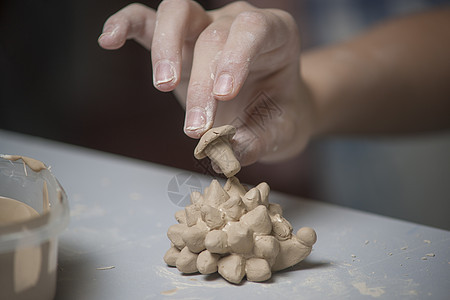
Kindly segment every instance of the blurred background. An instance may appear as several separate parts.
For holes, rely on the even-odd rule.
[[[97,39],[108,16],[132,2],[123,0],[25,0],[21,1],[5,0],[0,2],[0,128],[118,154],[201,173],[206,173],[204,164],[199,164],[192,155],[197,141],[189,138],[183,132],[184,112],[171,93],[159,93],[152,85],[150,53],[131,40],[119,51],[105,51],[98,46]],[[340,137],[312,142],[306,151],[295,159],[276,165],[257,164],[243,169],[239,175],[241,181],[251,184],[267,181],[272,189],[446,229],[450,228],[450,132],[423,136],[369,139]],[[260,7],[279,7],[293,14],[298,22],[305,51],[349,38],[384,20],[448,4],[450,0],[326,0],[272,1],[249,1]],[[205,8],[214,9],[231,1],[199,1]],[[141,1],[147,5],[156,9],[160,1]]]

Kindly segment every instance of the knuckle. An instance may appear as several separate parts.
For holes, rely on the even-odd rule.
[[[244,127],[238,129],[237,134],[233,137],[232,144],[233,148],[238,159],[242,165],[249,165],[259,160],[262,154],[262,149],[264,149],[264,142],[248,125],[244,125]]]
[[[286,32],[286,36],[288,37],[287,42],[291,44],[289,45],[295,45],[292,47],[288,47],[288,49],[290,49],[295,52],[296,54],[299,49],[298,48],[300,45],[300,35],[298,25],[295,19],[290,13],[280,10],[275,10],[275,13],[283,27],[282,27],[284,32]]]
[[[236,51],[232,51],[228,52],[224,52],[222,59],[219,63],[220,66],[225,70],[230,70],[231,72],[244,73],[248,71],[250,62],[250,59],[247,59],[247,56],[243,56],[240,52]]]
[[[228,8],[233,10],[236,11],[246,11],[254,8],[252,5],[245,1],[235,1],[237,2],[230,3],[228,6]]]
[[[286,25],[288,30],[295,31],[299,30],[298,29],[298,26],[296,21],[294,17],[288,12],[281,10],[276,10],[276,12]]]
[[[205,91],[209,89],[209,85],[205,82],[192,82],[189,84],[188,91],[188,96],[187,94],[188,99],[192,102],[199,102],[206,98],[205,97]]]
[[[245,11],[240,13],[239,13],[236,18],[236,22],[238,22],[244,24],[250,24],[255,25],[258,27],[266,28],[269,24],[269,21],[267,16],[263,13],[258,11]]]
[[[126,9],[127,9],[131,11],[140,10],[148,7],[146,7],[146,6],[140,3],[132,3],[128,5],[127,4]]]
[[[105,23],[105,28],[109,27],[113,27],[115,25],[119,24],[125,27],[125,28],[129,28],[130,26],[130,21],[127,14],[124,14],[120,12],[117,13],[109,17]]]
[[[188,9],[190,0],[164,0],[159,4],[158,9],[159,11],[174,10],[180,10]]]
[[[228,31],[222,29],[212,28],[206,28],[200,35],[198,39],[199,43],[210,43],[223,44],[227,40],[228,32]]]

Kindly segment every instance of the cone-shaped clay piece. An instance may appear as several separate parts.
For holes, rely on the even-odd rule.
[[[167,235],[170,240],[174,245],[176,247],[181,250],[185,247],[185,243],[182,238],[182,234],[188,227],[184,224],[177,224],[170,226],[168,230]]]
[[[230,282],[237,284],[241,282],[245,274],[245,259],[241,255],[235,254],[232,254],[220,259],[218,263],[218,271],[220,275]]]
[[[228,238],[227,241],[228,245],[231,249],[232,252],[237,253],[249,253],[253,248],[253,232],[249,229],[247,225],[245,225],[240,222],[234,222],[229,224],[226,229],[227,234]]]
[[[270,189],[269,185],[265,182],[263,182],[259,184],[255,187],[259,190],[261,198],[261,202],[264,206],[268,207],[269,203],[269,197]]]
[[[164,261],[165,261],[167,265],[174,267],[176,266],[176,261],[179,255],[180,251],[179,249],[175,247],[171,247],[166,253],[164,257]]]
[[[247,280],[251,281],[260,282],[268,280],[271,276],[271,269],[268,263],[265,259],[259,258],[251,258],[246,261],[246,263],[245,268]]]
[[[185,207],[185,224],[190,227],[196,224],[199,218],[201,218],[201,206],[200,206],[196,203],[197,204],[192,204]]]
[[[190,200],[192,204],[196,204],[204,202],[203,201],[203,195],[198,191],[195,191],[191,192],[190,196]]]
[[[245,195],[247,191],[244,186],[240,184],[240,182],[238,178],[233,176],[233,177],[228,178],[228,179],[224,186],[224,190],[230,195],[230,197],[236,196],[241,197]]]
[[[206,250],[205,250],[198,255],[197,262],[197,267],[198,271],[202,274],[209,274],[217,272],[218,268],[218,261],[220,257],[220,255],[211,253],[210,251]]]
[[[186,247],[192,252],[194,253],[198,253],[206,249],[205,247],[205,243],[204,243],[207,232],[208,234],[208,229],[200,225],[195,225],[191,227],[189,227],[183,232],[182,233],[182,238],[185,243]]]
[[[226,220],[229,221],[239,221],[242,215],[246,214],[246,209],[241,199],[241,197],[236,195],[237,196],[233,196],[220,206],[219,205],[219,210],[221,210],[225,215]]]
[[[189,274],[190,273],[194,273],[198,271],[197,266],[197,260],[198,254],[193,253],[186,247],[185,246],[180,252],[176,261],[176,266],[179,271]]]
[[[251,188],[242,198],[242,200],[248,211],[250,211],[263,203],[261,201],[261,196],[260,191],[256,188]]]
[[[209,232],[208,233],[205,239],[205,245],[206,249],[213,253],[222,254],[228,253],[229,252],[228,245],[228,236],[226,232],[222,230],[213,230]]]
[[[280,248],[279,241],[274,237],[270,235],[260,235],[262,236],[257,236],[255,237],[254,248],[254,252],[255,256],[259,258],[263,258],[268,261],[268,263],[272,266],[275,262],[276,258],[278,255]]]
[[[221,204],[227,201],[230,197],[225,191],[217,180],[213,179],[211,183],[207,190],[205,189],[204,199],[204,203],[212,206],[217,208]]]
[[[175,218],[178,222],[180,224],[186,224],[186,215],[184,210],[180,210],[182,211],[177,211],[175,214]]]
[[[202,219],[207,225],[210,229],[217,229],[223,226],[225,222],[224,217],[218,208],[213,207],[209,205],[203,205],[201,209],[201,213]]]
[[[208,156],[221,170],[227,177],[233,176],[239,172],[240,168],[240,164],[234,154],[230,144],[230,140],[237,130],[234,127],[229,125],[219,127],[210,129],[202,136],[194,152],[194,156],[198,159],[202,159]]]
[[[203,202],[203,197],[202,193],[201,193],[198,191],[193,191],[191,194],[191,203],[194,204],[200,203]]]
[[[241,218],[240,222],[246,224],[250,230],[252,230],[255,234],[262,235],[267,235],[271,233],[272,229],[272,225],[271,220],[267,211],[267,209],[264,205],[260,205],[255,208],[243,216]]]

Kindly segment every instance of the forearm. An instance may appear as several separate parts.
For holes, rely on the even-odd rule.
[[[411,133],[423,131],[450,128],[450,31],[450,9],[443,9],[388,22],[352,40],[333,46],[311,51],[302,55],[301,62],[302,77],[310,88],[317,108],[317,119],[314,135],[341,134],[372,134]]]

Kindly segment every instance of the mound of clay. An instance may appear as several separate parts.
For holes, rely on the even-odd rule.
[[[280,205],[269,202],[270,187],[264,182],[249,190],[234,176],[230,176],[223,187],[217,180],[212,180],[211,185],[204,189],[204,193],[192,192],[190,196],[191,204],[184,209],[176,213],[175,217],[179,224],[172,225],[168,230],[167,234],[172,244],[171,248],[165,253],[164,260],[169,266],[173,266],[183,273],[193,273],[210,274],[218,271],[227,281],[237,284],[246,276],[247,280],[258,282],[268,280],[274,271],[285,269],[298,263],[309,255],[316,240],[316,234],[313,229],[306,227],[300,229],[294,235],[292,226],[282,215],[282,209]],[[215,159],[221,170],[225,170],[229,164],[230,158],[225,160]],[[230,143],[225,143],[220,146],[226,148],[227,153],[232,153]],[[213,133],[224,131],[220,128],[212,128]],[[213,148],[209,153],[218,153]],[[215,143],[208,147],[215,147]]]

